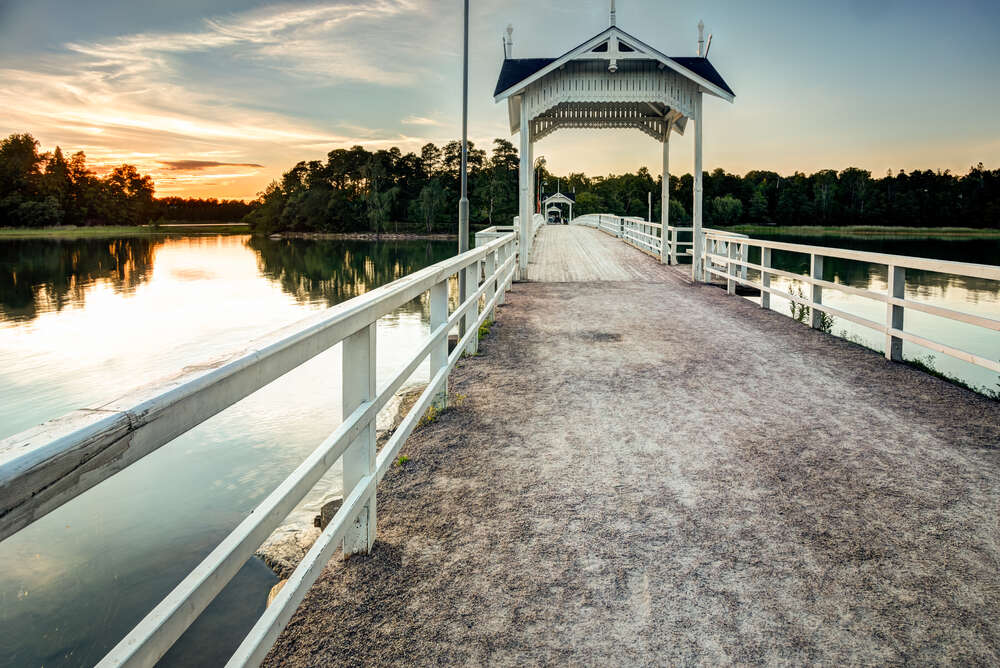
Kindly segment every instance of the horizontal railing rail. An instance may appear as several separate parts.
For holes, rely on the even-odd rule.
[[[342,343],[342,423],[99,663],[103,666],[153,666],[166,652],[309,491],[338,460],[344,460],[344,503],[227,665],[255,665],[260,662],[336,549],[341,546],[345,555],[370,549],[375,536],[375,488],[410,433],[432,404],[442,406],[447,400],[447,376],[463,353],[477,351],[479,326],[489,319],[511,285],[516,269],[517,236],[510,232],[482,246],[409,275],[258,340],[247,349],[226,359],[190,369],[167,381],[151,384],[118,400],[76,412],[0,441],[0,540],[7,537],[330,347]],[[376,392],[376,320],[425,293],[430,293],[430,333],[400,372]],[[375,450],[374,421],[378,413],[426,358],[430,358],[430,382],[380,452]],[[463,271],[470,289],[467,299],[448,314],[448,280]],[[463,322],[465,334],[449,355],[447,334]]]
[[[1000,266],[950,261],[756,239],[745,237],[735,241],[731,234],[713,230],[706,233],[706,243],[703,259],[706,271],[725,280],[729,294],[734,294],[736,285],[741,284],[761,291],[761,308],[770,308],[770,297],[775,295],[810,310],[810,325],[815,328],[822,328],[824,314],[837,317],[869,328],[885,336],[885,355],[889,360],[902,361],[902,343],[907,341],[1000,374],[1000,360],[992,359],[937,341],[916,335],[904,327],[906,310],[914,310],[1000,332],[1000,320],[908,299],[905,294],[906,271],[910,269],[1000,282]],[[823,258],[836,258],[887,266],[888,286],[885,293],[823,280]],[[885,304],[885,321],[876,321],[823,304],[823,290],[836,290]],[[809,273],[804,275],[771,267],[773,250],[809,255]],[[809,286],[809,296],[794,295],[771,286],[771,279],[777,276],[801,282]],[[760,248],[760,263],[749,263],[745,249],[749,247]],[[748,280],[746,270],[758,272],[758,280]]]
[[[570,223],[594,228],[621,239],[626,243],[644,252],[662,260],[664,252],[670,264],[679,264],[680,255],[689,255],[693,243],[691,239],[680,240],[679,233],[692,233],[693,227],[675,226],[668,225],[665,233],[662,224],[635,217],[624,217],[611,214],[586,214],[574,218]]]

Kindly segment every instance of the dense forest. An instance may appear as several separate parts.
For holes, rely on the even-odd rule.
[[[16,134],[0,140],[0,227],[36,228],[63,225],[135,225],[157,223],[166,220],[201,221],[239,221],[251,211],[252,205],[238,200],[194,199],[174,197],[154,199],[154,184],[150,176],[142,175],[133,165],[123,164],[100,178],[87,166],[85,154],[80,150],[67,159],[59,146],[50,153],[39,153],[39,143],[29,134]]]
[[[58,147],[51,153],[40,153],[33,137],[20,133],[0,141],[0,226],[37,227],[56,225],[145,224],[166,220],[207,221],[247,220],[257,232],[304,231],[341,232],[415,230],[453,232],[457,215],[461,144],[455,140],[442,147],[427,143],[418,154],[393,148],[371,152],[360,146],[330,151],[325,161],[299,162],[250,203],[212,199],[154,198],[154,183],[130,165],[122,165],[101,179],[88,169],[82,151],[66,159]],[[857,167],[781,176],[775,172],[754,170],[742,176],[717,169],[704,175],[704,224],[709,225],[863,225],[1000,228],[1000,169],[988,170],[980,163],[963,175],[927,170],[889,172],[879,178]],[[648,192],[653,192],[654,221],[660,218],[660,179],[643,166],[636,173],[590,177],[580,173],[553,175],[542,165],[539,183],[544,192],[554,192],[558,180],[561,191],[576,194],[575,215],[597,212],[646,217]],[[518,151],[510,141],[495,138],[489,152],[469,145],[470,212],[473,225],[506,224],[517,214]],[[693,176],[686,174],[670,178],[671,222],[689,224]]]
[[[860,168],[783,176],[771,171],[752,171],[741,177],[718,169],[704,175],[704,224],[709,225],[877,225],[927,227],[1000,227],[1000,170],[986,170],[981,163],[962,176],[932,170],[891,173],[879,178]],[[403,154],[396,148],[370,152],[359,146],[331,151],[326,161],[300,162],[266,190],[248,219],[259,231],[390,231],[401,221],[422,224],[428,231],[442,224],[453,230],[457,207],[460,145],[456,140],[441,148],[429,143],[420,152]],[[643,167],[636,173],[591,177],[578,173],[556,176],[542,167],[540,183],[544,192],[553,193],[558,179],[560,191],[576,194],[575,215],[598,212],[647,217],[647,193],[653,192],[654,220],[660,219],[660,179]],[[508,223],[517,212],[518,153],[510,141],[495,139],[490,156],[470,144],[470,207],[473,224]],[[689,224],[693,176],[687,174],[670,178],[671,222]]]

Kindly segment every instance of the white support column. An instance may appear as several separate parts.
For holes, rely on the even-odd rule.
[[[536,210],[536,196],[537,190],[536,175],[536,171],[534,167],[534,141],[531,140],[529,134],[529,147],[528,151],[529,163],[529,230],[534,229],[534,217]],[[529,262],[530,256],[531,245],[529,245]]]
[[[703,241],[702,234],[702,206],[703,184],[702,149],[703,129],[703,93],[699,90],[695,97],[695,114],[694,165],[692,223],[693,231],[693,251],[692,276],[694,281],[704,281],[709,280],[702,268]]]
[[[521,95],[520,106],[520,165],[519,184],[520,188],[519,213],[519,250],[519,270],[518,275],[520,280],[527,280],[528,255],[530,243],[527,238],[531,228],[530,178],[533,168],[531,161],[531,152],[529,122],[526,101]]]
[[[890,298],[905,299],[905,268],[891,265],[888,268],[888,295]],[[902,331],[904,326],[904,306],[887,303],[886,327]],[[885,353],[886,358],[892,361],[902,361],[902,339],[887,332],[886,336]]]
[[[349,416],[364,402],[374,398],[376,391],[376,325],[373,323],[343,340],[342,345],[342,420]],[[345,499],[363,478],[374,472],[376,457],[375,427],[373,422],[369,422],[343,454],[343,494]],[[343,545],[343,554],[345,558],[353,554],[368,553],[371,549],[375,538],[376,522],[376,495],[373,491],[366,505],[346,530]]]
[[[430,330],[433,331],[448,322],[448,283],[447,279],[433,286],[430,291]],[[433,346],[430,353],[430,379],[434,377],[441,369],[447,365],[448,353],[448,337],[447,332],[440,342]],[[436,394],[433,402],[437,408],[442,409],[447,406],[447,378],[445,378],[443,385]]]
[[[769,290],[771,281],[771,274],[766,271],[761,271],[761,283],[762,287],[761,294],[761,308],[770,309],[770,294]],[[770,248],[761,248],[761,267],[770,268],[772,260]]]
[[[662,174],[661,197],[661,263],[666,264],[676,264],[675,249],[671,243],[671,236],[668,231],[669,223],[669,147],[670,127],[668,126],[667,133],[662,145]]]
[[[818,279],[822,280],[823,274],[823,256],[816,254],[811,254],[811,269],[810,274],[813,279]],[[823,317],[823,312],[813,306],[811,309],[811,326],[818,329],[821,328]],[[822,287],[813,283],[811,286],[811,300],[814,305],[822,303]]]
[[[466,332],[474,331],[466,348],[465,352],[471,355],[477,354],[478,348],[478,329],[475,325],[479,315],[479,301],[477,298],[475,302],[463,317]],[[479,289],[480,283],[480,262],[476,261],[471,264],[464,270],[466,278],[467,292],[469,296],[473,295]]]

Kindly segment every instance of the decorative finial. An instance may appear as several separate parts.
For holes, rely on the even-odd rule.
[[[699,20],[698,27],[698,47],[697,56],[702,57],[703,56],[704,38],[704,24],[702,20]]]
[[[615,0],[611,0],[610,17],[610,25],[615,27],[616,23],[616,17]]]
[[[505,50],[504,48],[506,58],[512,58],[513,52],[513,44],[512,35],[514,30],[512,24],[508,24],[506,31]]]

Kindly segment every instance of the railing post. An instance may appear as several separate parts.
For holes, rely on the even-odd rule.
[[[432,332],[448,322],[448,283],[447,279],[434,285],[430,290],[430,328]],[[430,377],[432,380],[440,370],[447,365],[448,355],[448,336],[447,332],[440,342],[434,344],[430,353]],[[448,386],[446,376],[442,386],[436,394],[433,403],[437,408],[442,409],[447,406]]]
[[[770,309],[770,294],[769,290],[771,281],[771,274],[765,270],[771,268],[772,257],[771,257],[771,248],[761,247],[761,266],[766,269],[761,270],[761,308]]]
[[[821,329],[824,313],[815,306],[822,303],[822,287],[812,282],[810,286],[811,302],[811,326],[817,329]],[[822,280],[823,274],[823,256],[814,253],[810,255],[811,261],[810,276],[815,280]]]
[[[478,260],[465,267],[465,271],[467,290],[467,295],[471,295],[477,291],[479,286],[480,270],[480,264]],[[475,328],[475,324],[479,314],[479,300],[477,299],[470,309],[468,309],[462,319],[465,324],[466,333]],[[476,331],[471,336],[465,352],[471,355],[476,354],[478,347],[478,332]]]
[[[497,299],[497,305],[501,305],[505,304],[505,296],[507,287],[503,276],[499,276],[497,282],[497,288],[499,292],[499,295]],[[496,266],[498,267],[504,265],[508,256],[508,245],[506,244],[498,248]]]
[[[373,323],[344,339],[342,346],[342,419],[352,414],[361,404],[374,398],[376,391],[376,325]],[[343,494],[345,499],[360,481],[375,471],[376,451],[374,423],[369,422],[343,454]],[[368,553],[373,546],[376,528],[376,496],[373,492],[367,502],[344,534],[343,554],[345,558],[357,553]]]
[[[484,266],[484,270],[487,286],[485,293],[485,299],[488,304],[491,301],[496,293],[497,280],[493,276],[497,266],[496,259],[496,251],[488,254],[485,259]],[[495,319],[495,310],[492,307],[487,318],[491,321]]]
[[[733,260],[737,259],[739,255],[739,247],[732,241],[727,242],[728,250],[728,256],[729,260],[727,269],[728,269],[729,278],[727,278],[727,293],[734,296],[736,292],[736,282],[734,278],[737,274],[739,267]]]
[[[905,299],[905,268],[888,265],[888,298]],[[887,328],[903,331],[904,323],[904,306],[887,303],[886,322]],[[886,336],[885,355],[888,360],[895,361],[902,361],[902,339],[893,335],[887,331]]]
[[[678,251],[678,230],[672,228],[669,233],[670,241],[670,264],[675,265],[679,264]]]
[[[747,280],[747,275],[748,269],[747,265],[749,261],[749,243],[744,243],[739,246],[740,250],[740,258],[743,263],[740,268],[740,275],[743,280]]]

